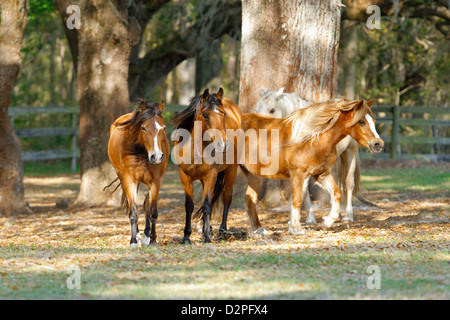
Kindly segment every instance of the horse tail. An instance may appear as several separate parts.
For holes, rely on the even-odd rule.
[[[119,177],[117,175],[116,179],[112,180],[108,185],[103,188],[103,192],[107,190],[106,189],[110,188],[118,179],[119,181]],[[111,193],[113,193],[117,190],[120,185],[120,181],[119,183]]]
[[[222,171],[218,173],[218,174],[215,185],[213,190],[211,204],[211,215],[212,217],[214,211],[216,211],[212,209],[214,208],[217,201],[221,196],[223,192],[225,184],[225,171]],[[203,217],[204,209],[205,209],[203,204],[200,209],[194,214],[194,219],[199,219]]]
[[[361,163],[359,153],[356,153],[356,162],[354,174],[354,183],[353,196],[363,203],[370,206],[378,207],[376,204],[364,198],[361,193],[364,189],[361,178],[360,163]],[[341,162],[340,171],[340,185],[345,186],[346,177],[348,173],[348,169],[347,160],[345,156],[342,153],[340,157]],[[344,192],[343,199],[346,199],[346,191],[347,193],[346,187],[342,188]]]

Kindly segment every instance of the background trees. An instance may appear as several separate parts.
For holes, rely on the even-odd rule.
[[[21,63],[20,50],[21,52],[22,41],[27,19],[26,0],[14,1],[2,1],[0,3],[1,16],[0,29],[0,140],[0,214],[8,214],[25,212],[29,211],[25,202],[22,181],[23,173],[21,155],[21,148],[19,140],[12,127],[8,115],[8,110],[11,100],[12,92]]]
[[[99,186],[109,179],[105,145],[108,125],[115,116],[128,110],[136,97],[143,97],[175,103],[182,102],[181,88],[188,82],[192,92],[197,93],[206,86],[224,86],[226,95],[238,101],[244,110],[250,110],[259,88],[280,87],[301,92],[306,99],[319,100],[338,95],[357,95],[362,98],[376,97],[378,104],[427,105],[448,105],[449,43],[450,12],[446,1],[394,0],[354,0],[342,1],[345,7],[334,1],[301,2],[281,1],[265,2],[232,0],[210,1],[206,0],[96,1],[41,0],[28,2],[29,22],[25,31],[21,56],[22,64],[10,101],[2,99],[3,116],[6,105],[81,105],[80,140],[82,187],[79,199],[81,203],[94,204],[111,200],[98,193]],[[14,146],[15,160],[1,160],[3,168],[9,163],[16,163],[15,176],[20,177],[20,153],[11,128],[5,126],[0,142],[2,146]],[[82,29],[70,31],[65,25],[66,9],[69,4],[78,4],[82,10]],[[368,5],[378,5],[381,10],[381,30],[369,30],[365,24],[369,15],[366,11]],[[22,140],[24,149],[44,143],[58,145],[56,137],[38,141]],[[33,122],[51,122],[56,120],[44,115],[22,122],[23,127]],[[181,63],[188,59],[191,67],[187,69]],[[9,82],[1,81],[2,89]],[[2,48],[1,60],[6,57]]]

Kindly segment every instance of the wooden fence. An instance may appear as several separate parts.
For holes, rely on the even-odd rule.
[[[75,106],[55,107],[52,106],[48,107],[9,107],[9,116],[14,127],[14,119],[18,117],[25,117],[30,115],[45,114],[67,114],[71,115],[71,127],[38,128],[16,129],[16,133],[19,138],[32,137],[71,136],[69,149],[53,150],[25,151],[22,154],[23,161],[34,161],[60,159],[71,159],[71,167],[72,171],[76,171],[77,158],[79,158],[79,150],[77,146],[78,125],[79,107]]]
[[[380,135],[386,144],[390,144],[390,153],[383,153],[374,156],[367,153],[361,153],[362,157],[367,158],[420,159],[429,160],[443,160],[450,161],[450,154],[440,154],[440,146],[450,145],[450,138],[445,135],[450,129],[450,108],[438,107],[421,107],[385,106],[377,106],[372,108],[373,112],[378,124],[386,124],[384,130],[379,130]],[[413,144],[432,145],[435,153],[423,154],[410,154],[402,153],[402,144]],[[427,136],[409,136],[401,135],[401,126],[418,126],[431,128],[432,135]],[[439,131],[444,132],[443,136],[439,136]]]
[[[376,155],[372,155],[366,152],[361,153],[362,158],[387,158],[441,160],[450,161],[450,154],[439,154],[440,145],[450,145],[450,137],[437,135],[441,131],[436,128],[443,128],[447,133],[450,129],[450,108],[436,107],[410,107],[388,106],[377,106],[372,108],[374,114],[378,124],[382,123],[387,125],[383,131],[379,131],[382,138],[386,144],[390,144],[390,153],[383,153]],[[71,159],[71,167],[75,172],[79,150],[77,146],[79,106],[68,106],[64,107],[13,107],[9,108],[9,115],[14,125],[14,118],[39,114],[71,114],[71,127],[37,128],[19,129],[15,131],[20,138],[29,137],[70,136],[71,142],[67,149],[57,150],[24,151],[22,155],[23,161],[32,161],[62,159]],[[402,144],[425,144],[434,146],[434,154],[405,154],[401,152],[401,148]],[[432,136],[402,136],[400,133],[400,126],[422,126],[431,127]],[[179,105],[168,105],[168,110],[172,112],[181,108]],[[385,131],[387,134],[390,130],[390,135],[383,134]]]

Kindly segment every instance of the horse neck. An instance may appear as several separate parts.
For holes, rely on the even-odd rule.
[[[335,148],[337,144],[341,141],[348,135],[348,131],[346,125],[346,119],[345,115],[341,114],[338,120],[333,127],[325,132],[320,134],[318,138],[319,142],[319,149],[331,149]]]

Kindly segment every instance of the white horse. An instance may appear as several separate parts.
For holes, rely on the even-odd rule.
[[[348,136],[337,144],[337,156],[340,157],[341,164],[340,171],[340,184],[343,191],[343,199],[346,199],[345,215],[342,221],[349,222],[353,222],[353,209],[352,200],[353,196],[357,196],[362,187],[360,178],[359,165],[358,143],[350,136]],[[283,87],[277,91],[259,89],[259,93],[261,97],[257,102],[255,106],[254,111],[258,113],[267,114],[278,118],[282,118],[287,116],[297,109],[306,108],[313,103],[302,99],[299,94],[295,92],[291,93],[283,93]],[[307,212],[307,217],[305,223],[311,225],[315,224],[316,222],[308,190],[308,183],[303,183],[303,199],[305,199],[305,208]],[[367,203],[368,202],[361,199],[360,200]]]

